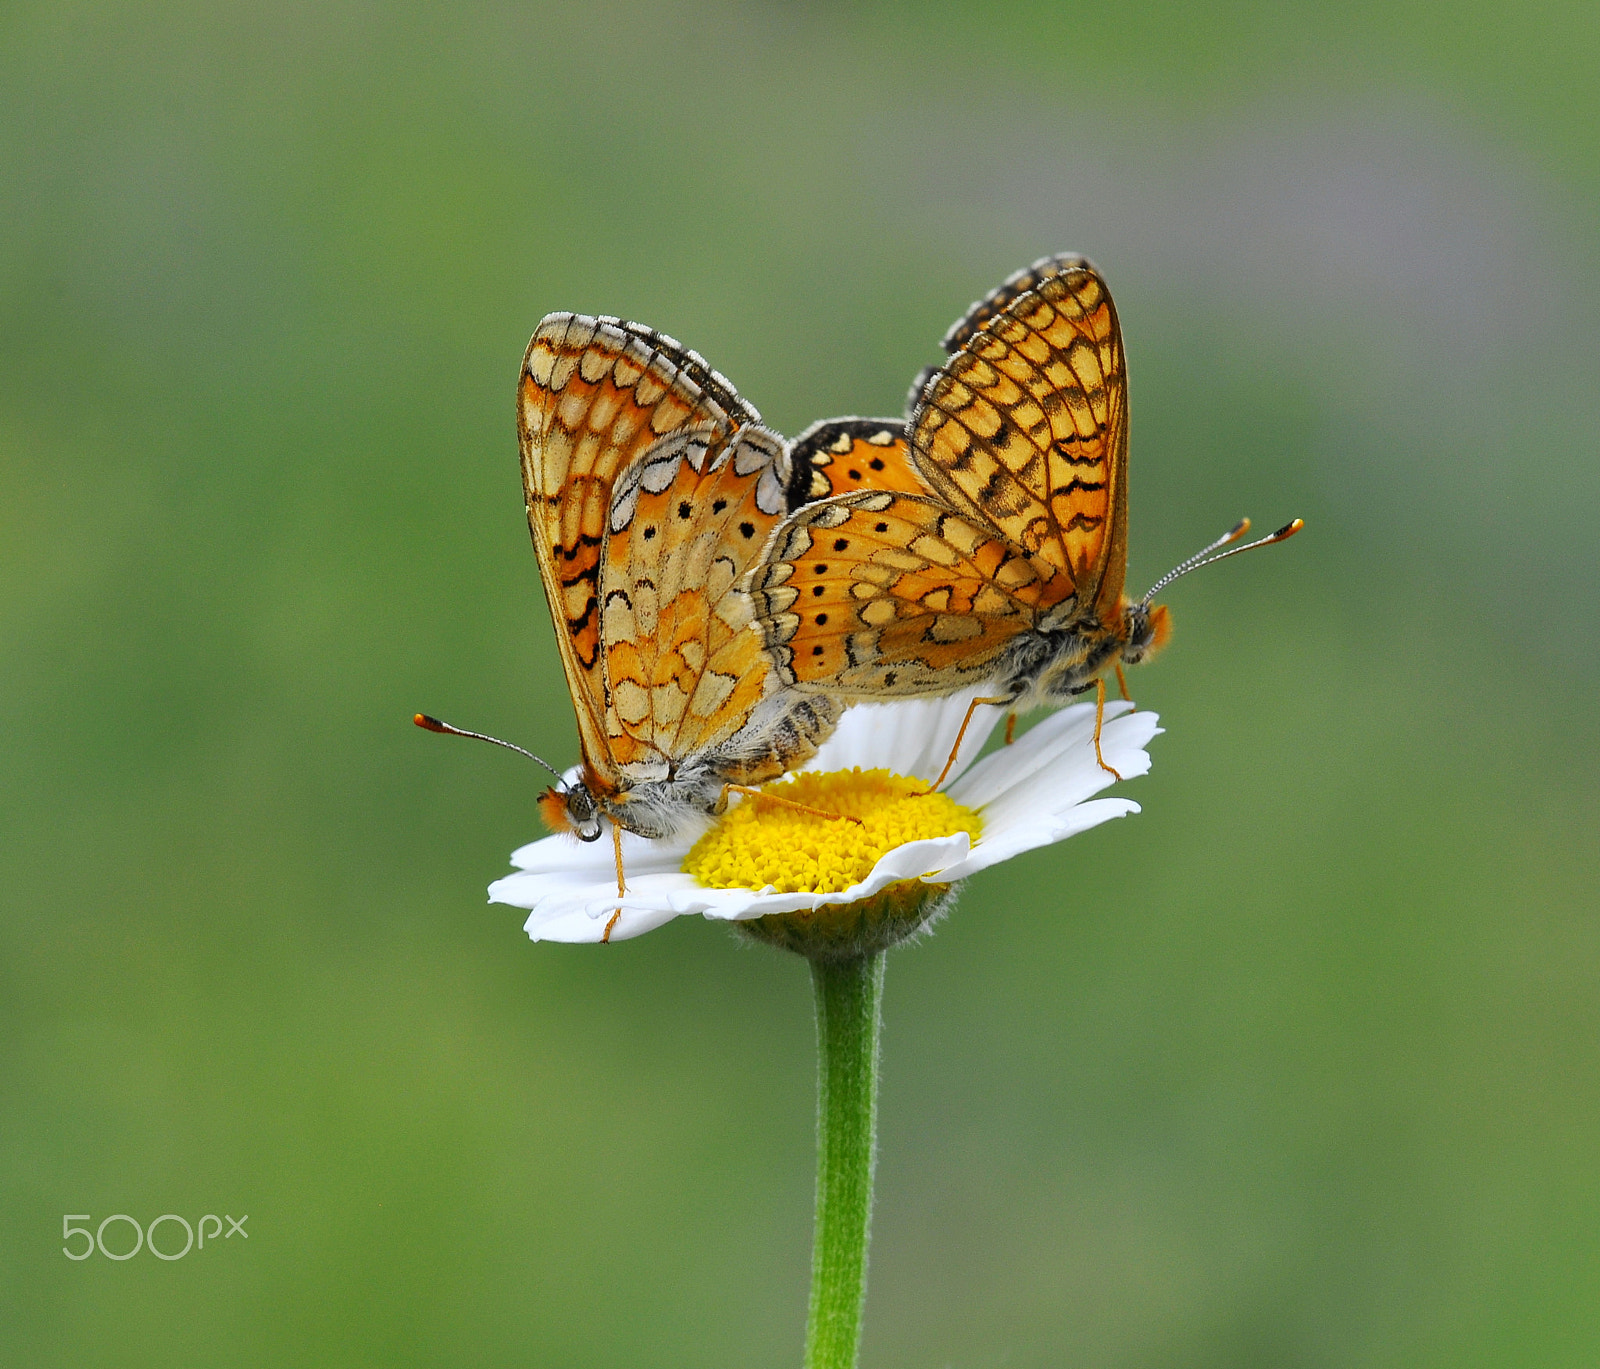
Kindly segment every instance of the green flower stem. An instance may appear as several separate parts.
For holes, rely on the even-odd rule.
[[[804,1369],[855,1369],[858,1359],[864,1297],[875,1156],[876,1109],[884,954],[880,952],[839,960],[815,959],[811,963],[817,1015],[819,1062],[818,1109],[818,1157],[813,1265]]]

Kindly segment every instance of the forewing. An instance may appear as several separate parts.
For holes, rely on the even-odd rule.
[[[759,422],[759,415],[699,356],[663,334],[619,319],[556,313],[542,320],[526,351],[519,383],[518,426],[528,520],[587,759],[608,781],[616,778],[605,738],[599,593],[602,549],[615,483],[624,470],[663,437],[693,426],[713,446],[744,425]]]
[[[911,422],[912,460],[933,491],[954,509],[988,523],[1010,540],[1057,570],[1050,589],[1060,603],[1076,593],[1080,610],[1120,599],[1125,559],[1127,415],[1125,364],[1120,330],[1111,296],[1098,272],[1080,257],[1045,258],[979,303],[950,331],[955,353],[921,388]]]
[[[1094,269],[1087,260],[1074,254],[1061,254],[1040,259],[1030,266],[1017,271],[975,303],[947,331],[941,345],[947,353],[954,354],[967,345],[976,333],[984,329],[1023,295],[1038,288],[1045,280],[1079,268]]]
[[[865,491],[830,498],[792,514],[776,532],[761,563],[746,579],[757,624],[782,684],[862,700],[945,693],[992,676],[1000,653],[1017,634],[1037,625],[1042,608],[1055,600],[1057,573],[1048,563],[995,535],[986,522],[970,519],[929,496]]]
[[[605,722],[613,753],[622,765],[672,762],[731,738],[776,684],[759,636],[749,631],[750,603],[734,584],[749,568],[788,507],[789,457],[784,439],[752,424],[719,449],[699,428],[689,428],[660,442],[619,480],[610,516],[603,572],[603,636],[609,701]]]

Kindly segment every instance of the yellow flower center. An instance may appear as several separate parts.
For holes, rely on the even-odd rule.
[[[778,892],[840,892],[863,880],[886,852],[908,842],[966,831],[975,842],[982,831],[979,815],[941,793],[923,793],[925,782],[883,770],[856,770],[805,774],[763,787],[763,792],[788,801],[780,804],[749,796],[723,816],[691,849],[680,868],[708,888],[763,888],[770,885]],[[802,811],[790,804],[860,819],[859,824]]]

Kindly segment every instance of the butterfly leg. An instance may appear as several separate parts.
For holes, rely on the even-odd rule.
[[[1132,702],[1122,664],[1119,659],[1115,664],[1114,668],[1118,682],[1120,694],[1123,700]]]
[[[1093,742],[1096,758],[1100,767],[1119,781],[1124,777],[1104,760],[1100,747],[1106,691],[1103,678],[1096,678],[1097,695],[1095,727],[1093,737]]]
[[[729,783],[724,786],[724,795],[729,792],[734,792],[817,816],[829,820],[842,819],[864,827],[862,819],[849,815],[834,813],[768,793],[758,788]]]
[[[1004,741],[1007,746],[1014,744],[1017,716],[1014,711],[1007,716]]]
[[[613,823],[612,827],[618,891],[619,899],[626,893],[623,864],[620,827]],[[602,944],[608,944],[612,932],[623,911],[620,906],[615,909],[604,930],[602,937]]]
[[[946,762],[935,781],[926,789],[918,792],[910,797],[919,797],[935,792],[943,782],[955,763],[966,732],[977,707],[984,705],[1001,705],[1011,703],[1012,699],[979,697],[973,699],[970,704]],[[1008,724],[1007,742],[1011,740],[1011,728]]]

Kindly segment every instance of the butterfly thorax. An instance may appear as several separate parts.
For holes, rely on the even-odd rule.
[[[1018,711],[1057,704],[1090,688],[1099,677],[1116,664],[1136,665],[1149,658],[1170,635],[1170,616],[1166,607],[1124,600],[1118,615],[1109,626],[1092,617],[1022,633],[1011,643],[996,674],[997,692],[1012,700]]]
[[[689,835],[726,809],[728,784],[758,786],[809,760],[836,725],[843,707],[831,698],[775,693],[759,704],[746,724],[724,742],[673,762],[665,775],[644,779],[599,800],[604,815],[621,826],[649,839]]]
[[[659,758],[630,766],[618,785],[609,784],[595,767],[585,764],[581,777],[562,789],[549,789],[540,799],[541,816],[553,831],[567,831],[587,842],[600,836],[602,819],[644,838],[657,839],[689,834],[726,808],[728,784],[759,785],[810,759],[835,726],[843,706],[825,696],[773,695],[759,705],[748,722],[727,741],[676,761]]]

